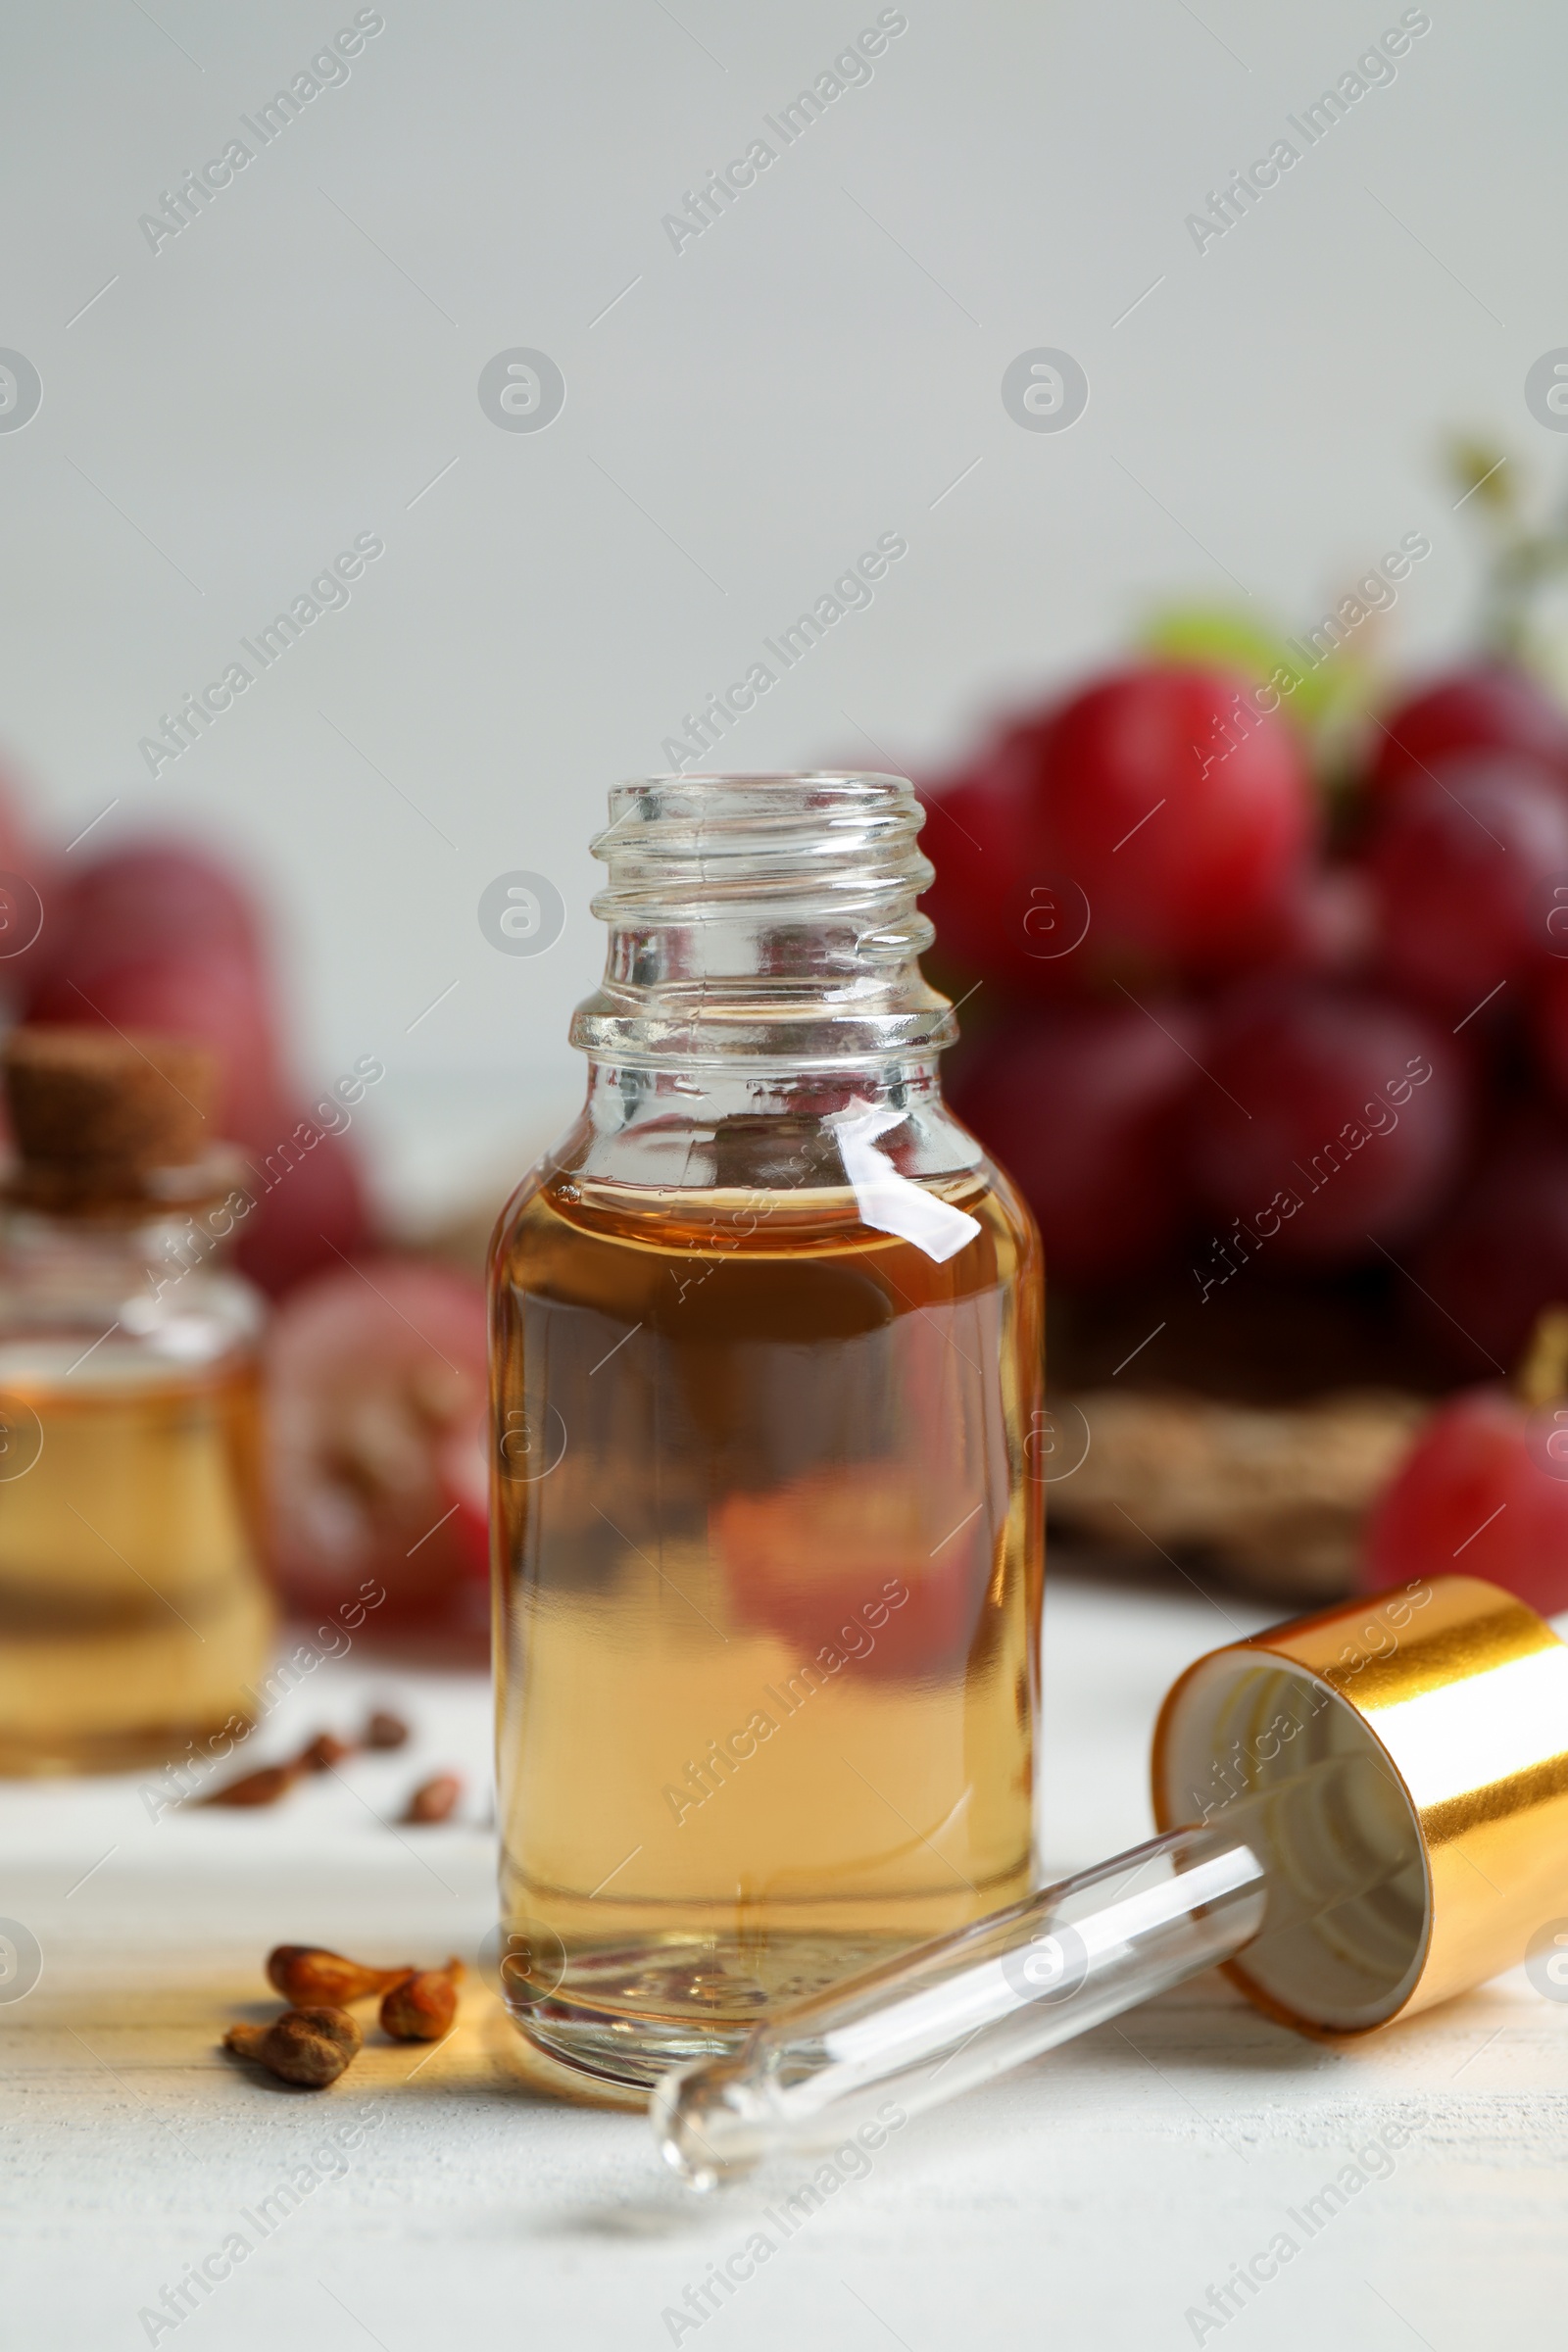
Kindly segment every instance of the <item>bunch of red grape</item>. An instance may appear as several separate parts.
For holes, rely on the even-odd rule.
[[[1494,662],[1454,670],[1367,719],[1350,772],[1321,789],[1306,735],[1278,693],[1217,667],[1159,661],[1122,668],[1000,735],[968,770],[926,795],[940,975],[967,997],[953,1101],[1034,1205],[1056,1281],[1079,1296],[1131,1282],[1182,1281],[1195,1308],[1237,1280],[1381,1283],[1384,1311],[1451,1381],[1502,1372],[1516,1361],[1542,1309],[1568,1300],[1568,714],[1524,671]],[[1545,1519],[1562,1522],[1562,1597],[1568,1601],[1568,1514],[1554,1476]],[[1420,1571],[1451,1564],[1423,1544]],[[1407,1548],[1386,1572],[1417,1573]],[[1487,1446],[1484,1412],[1469,1452]]]

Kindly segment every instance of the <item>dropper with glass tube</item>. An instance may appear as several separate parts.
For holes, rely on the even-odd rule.
[[[1199,1659],[1166,1695],[1153,1738],[1157,1838],[947,1936],[930,1941],[773,2016],[733,2057],[702,2062],[664,2077],[650,2109],[662,2156],[699,2190],[743,2177],[775,2150],[835,2145],[891,2096],[911,2115],[985,2082],[1216,1963],[1270,2015],[1313,2035],[1355,2035],[1427,2006],[1520,1961],[1533,1930],[1568,1909],[1568,1646],[1521,1601],[1482,1581],[1448,1575],[1302,1619]]]

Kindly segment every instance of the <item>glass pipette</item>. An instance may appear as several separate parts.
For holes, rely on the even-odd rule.
[[[838,2145],[891,2097],[909,2116],[984,2082],[1250,1946],[1323,1920],[1407,1869],[1420,1847],[1407,1801],[1383,1757],[1371,1751],[1327,1756],[1300,1773],[1227,1804],[1220,1820],[1169,1832],[955,1934],[922,1945],[777,2014],[732,2057],[699,2062],[662,2080],[650,2109],[662,2155],[690,2186],[705,2190],[744,2175],[774,2150]]]

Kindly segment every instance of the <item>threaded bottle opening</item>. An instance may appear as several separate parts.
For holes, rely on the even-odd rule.
[[[833,906],[911,900],[931,884],[933,870],[916,846],[924,813],[907,779],[882,774],[824,771],[805,774],[673,775],[624,783],[610,793],[611,824],[590,846],[610,868],[609,886],[594,901],[594,911],[610,923],[625,918],[688,920],[749,899],[773,904],[795,897],[808,906],[828,891]]]
[[[917,961],[934,933],[915,902],[934,876],[916,842],[924,813],[907,779],[875,773],[821,771],[798,774],[674,774],[620,785],[610,796],[611,823],[591,846],[610,870],[593,909],[611,928],[604,985],[573,1018],[572,1042],[599,1056],[640,1061],[759,1059],[811,1064],[941,1051],[956,1035],[947,1002],[927,986]]]

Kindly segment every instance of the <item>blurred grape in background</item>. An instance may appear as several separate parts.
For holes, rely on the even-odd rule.
[[[1010,718],[928,795],[937,969],[963,1005],[965,1035],[949,1075],[955,1103],[1021,1184],[1042,1224],[1051,1277],[1051,1380],[1057,1392],[1122,1390],[1105,1425],[1123,1469],[1162,1442],[1158,1410],[1127,1423],[1126,1391],[1208,1399],[1242,1413],[1238,1445],[1261,1442],[1246,1414],[1373,1389],[1359,1409],[1402,1448],[1404,1397],[1505,1374],[1568,1287],[1568,715],[1544,678],[1531,596],[1568,558],[1561,524],[1528,525],[1498,487],[1479,507],[1491,525],[1490,568],[1473,654],[1414,684],[1383,670],[1348,641],[1362,607],[1347,599],[1346,651],[1319,652],[1220,612],[1175,611],[1153,626],[1147,655]],[[1555,1461],[1510,1439],[1516,1493],[1474,1564],[1555,1607],[1568,1603],[1568,1523]],[[1478,1471],[1444,1486],[1416,1540],[1380,1522],[1367,1558],[1389,1577],[1437,1572],[1464,1555],[1494,1487]],[[1490,1389],[1450,1424],[1468,1464],[1496,1457],[1513,1411]],[[1102,1534],[1115,1477],[1103,1466],[1053,1496],[1059,1522]],[[1341,1541],[1300,1581],[1325,1592],[1349,1582],[1355,1549]],[[1500,461],[1465,448],[1455,454],[1461,488],[1493,483]],[[1450,1443],[1442,1438],[1402,1474],[1418,1494]]]
[[[373,1577],[387,1589],[380,1633],[411,1623],[482,1638],[486,1559],[482,1424],[486,1386],[483,1290],[470,1272],[387,1253],[371,1213],[353,1115],[385,1068],[368,1055],[313,1096],[302,1086],[283,1017],[270,928],[264,909],[229,860],[172,836],[132,834],[100,853],[53,857],[28,836],[14,786],[0,803],[0,857],[8,878],[6,906],[42,906],[42,927],[4,966],[14,1019],[188,1038],[213,1050],[223,1077],[218,1133],[241,1147],[246,1207],[236,1226],[238,1263],[277,1303],[268,1354],[272,1565],[285,1598],[303,1611],[328,1610]]]

